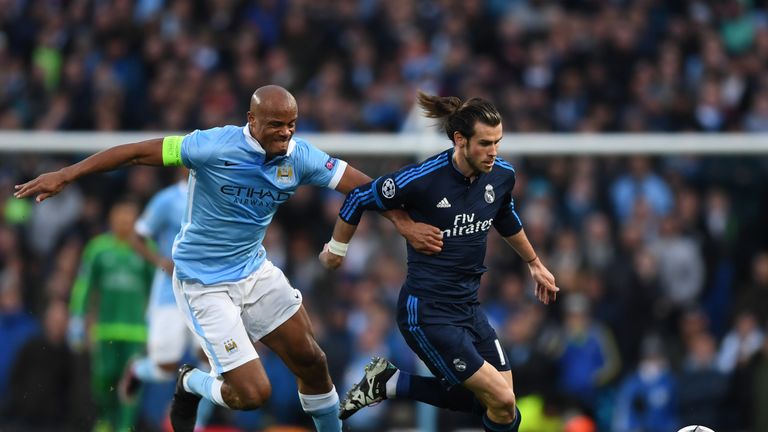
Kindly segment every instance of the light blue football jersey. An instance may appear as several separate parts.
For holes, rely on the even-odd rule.
[[[176,236],[180,230],[187,203],[187,182],[183,181],[165,188],[156,194],[150,201],[135,226],[136,232],[145,237],[153,239],[157,244],[159,254],[164,257],[171,258],[173,245]],[[170,276],[158,268],[154,276],[150,300],[150,306],[159,306],[175,304],[171,278]]]
[[[287,200],[300,185],[312,185],[335,188],[346,169],[346,162],[334,158],[303,140],[294,138],[290,142],[286,155],[277,157],[265,163],[265,151],[250,134],[247,127],[227,126],[201,131],[197,130],[185,136],[181,144],[181,162],[190,169],[188,200],[181,230],[176,237],[173,248],[173,256],[177,277],[182,280],[194,280],[206,285],[243,279],[258,269],[265,259],[266,253],[262,243],[266,230],[279,205]]]

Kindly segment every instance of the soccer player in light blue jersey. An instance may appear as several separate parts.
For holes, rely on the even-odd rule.
[[[146,356],[136,359],[129,364],[118,387],[119,395],[126,401],[134,398],[142,382],[162,382],[174,379],[181,360],[191,345],[192,335],[187,328],[184,318],[176,304],[173,292],[172,281],[173,264],[171,258],[173,242],[180,229],[187,202],[187,179],[189,172],[185,167],[177,170],[177,182],[163,189],[152,198],[134,227],[135,234],[132,244],[134,249],[157,268],[153,279],[147,314],[149,330]],[[147,239],[153,240],[158,248],[152,248],[147,245]]]
[[[266,230],[279,205],[289,199],[299,185],[308,184],[333,188],[345,194],[371,180],[365,174],[330,156],[303,140],[293,137],[298,113],[295,98],[286,90],[277,86],[264,86],[252,94],[247,125],[222,127],[113,147],[56,172],[44,174],[15,188],[15,197],[21,198],[35,195],[38,202],[55,195],[69,183],[82,176],[134,164],[161,166],[184,166],[190,169],[187,203],[181,229],[175,239],[172,254],[175,267],[173,281],[175,299],[190,329],[194,331],[212,366],[211,376],[186,364],[180,369],[171,412],[171,421],[175,431],[193,431],[198,401],[203,397],[219,405],[235,409],[257,409],[271,394],[271,385],[252,343],[260,341],[277,353],[297,378],[301,406],[312,417],[319,432],[342,430],[337,415],[339,399],[329,375],[325,355],[317,343],[299,291],[293,289],[281,271],[270,263],[261,244]],[[438,253],[442,245],[442,234],[437,228],[413,221],[400,209],[385,214],[412,246],[427,253]]]

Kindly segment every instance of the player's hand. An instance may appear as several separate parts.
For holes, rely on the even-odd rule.
[[[434,255],[441,252],[443,244],[443,240],[442,231],[436,227],[424,223],[416,222],[412,222],[401,225],[400,232],[409,244],[418,252],[428,255]]]
[[[557,293],[560,289],[555,284],[555,279],[551,272],[542,264],[540,259],[536,258],[533,262],[529,263],[529,268],[531,272],[531,275],[536,285],[535,290],[535,295],[542,303],[547,304],[551,301],[555,301]]]
[[[331,270],[334,270],[340,267],[343,262],[344,257],[334,254],[329,251],[328,244],[326,243],[323,248],[323,251],[318,255],[319,260],[324,267]]]
[[[173,274],[174,266],[174,264],[172,260],[167,258],[162,258],[158,264],[157,266],[161,268],[163,272],[170,276]]]
[[[45,173],[30,181],[19,185],[15,185],[14,197],[19,198],[23,198],[36,195],[35,201],[39,203],[50,197],[57,195],[69,182],[62,171],[55,171],[57,172]]]

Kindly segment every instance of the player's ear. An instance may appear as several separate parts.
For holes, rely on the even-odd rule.
[[[462,133],[458,131],[454,131],[453,137],[454,139],[454,143],[458,145],[463,148],[467,145],[467,141],[463,134]]]

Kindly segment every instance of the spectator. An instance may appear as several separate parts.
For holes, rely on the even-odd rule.
[[[78,430],[81,426],[75,425],[75,416],[78,412],[77,401],[72,396],[76,386],[74,380],[74,357],[66,343],[66,332],[68,317],[67,304],[61,301],[54,301],[49,304],[44,317],[43,334],[30,339],[20,350],[12,368],[9,390],[9,399],[5,416],[13,429],[15,424],[20,430],[31,431]]]
[[[19,352],[26,343],[40,332],[39,324],[33,316],[25,311],[21,299],[19,287],[14,285],[5,285],[0,288],[0,337],[3,342],[4,347],[0,355],[0,408],[4,405],[4,401],[9,395],[9,382],[12,376],[12,368]]]
[[[765,337],[761,329],[756,316],[750,312],[741,312],[736,315],[732,329],[728,332],[723,340],[718,357],[717,363],[719,370],[725,373],[732,373],[736,367],[740,367],[748,363],[752,356],[761,349],[763,340]]]
[[[645,338],[643,342],[641,360],[636,370],[623,380],[618,392],[615,403],[614,420],[612,430],[618,432],[642,431],[657,432],[676,430],[680,425],[677,416],[677,396],[678,386],[675,378],[669,366],[660,338],[653,336]]]
[[[669,187],[664,180],[652,171],[650,158],[641,156],[635,156],[630,159],[630,174],[622,176],[612,186],[611,191],[615,214],[623,222],[629,218],[638,201],[643,201],[647,202],[654,216],[664,216],[672,210],[673,198]]]
[[[564,299],[565,305],[565,317],[557,359],[558,371],[557,384],[558,390],[584,408],[594,409],[596,403],[598,392],[615,378],[620,368],[620,362],[613,337],[609,329],[592,319],[588,300],[580,294],[572,294]]]
[[[680,418],[682,424],[703,424],[718,431],[720,425],[720,413],[722,409],[722,403],[726,395],[728,383],[727,375],[718,370],[716,362],[717,347],[714,337],[707,333],[701,333],[692,337],[687,346],[687,353],[679,379],[679,392]]]

